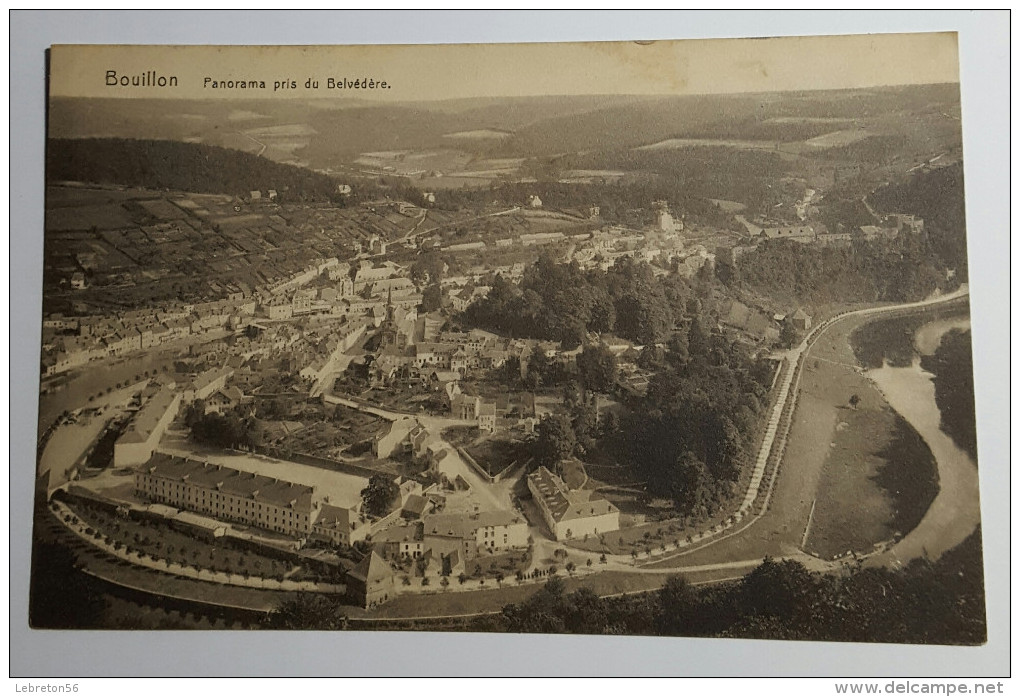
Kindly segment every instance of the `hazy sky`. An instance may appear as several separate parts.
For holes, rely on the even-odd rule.
[[[748,39],[552,44],[473,44],[405,46],[281,47],[190,46],[55,46],[51,55],[51,92],[52,96],[203,98],[313,97],[378,99],[392,101],[501,96],[603,94],[691,94],[824,89],[958,81],[957,36],[953,33],[930,33]],[[107,71],[130,77],[154,71],[157,76],[177,76],[176,88],[107,86]],[[339,80],[366,78],[388,82],[388,89],[326,89],[329,77]],[[213,80],[261,80],[267,84],[265,90],[215,89],[205,83],[207,77]],[[298,87],[274,90],[274,83],[294,80]],[[308,77],[319,80],[318,90],[304,88]]]

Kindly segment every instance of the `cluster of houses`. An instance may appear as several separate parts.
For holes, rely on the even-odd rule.
[[[495,432],[498,425],[507,423],[520,426],[525,433],[532,433],[537,422],[537,418],[534,394],[529,392],[515,393],[501,393],[493,400],[487,400],[475,395],[462,394],[455,386],[450,390],[450,408],[453,418],[474,421],[479,429],[490,433]]]
[[[134,467],[134,493],[154,505],[171,507],[174,520],[184,520],[178,512],[191,512],[226,523],[247,525],[304,540],[317,540],[345,546],[360,542],[370,543],[370,550],[361,564],[349,572],[350,593],[366,607],[387,600],[394,593],[395,563],[414,561],[412,573],[422,577],[456,576],[465,572],[466,564],[480,555],[526,548],[529,543],[528,521],[515,511],[490,511],[467,514],[431,513],[444,497],[408,478],[394,477],[400,495],[394,512],[375,522],[360,513],[360,506],[346,507],[332,505],[327,498],[318,496],[315,487],[296,482],[265,476],[199,460],[156,453]],[[202,529],[218,526],[201,519]]]
[[[265,289],[247,294],[239,290],[230,292],[226,298],[210,302],[169,305],[163,308],[122,312],[112,316],[67,317],[61,314],[50,315],[44,321],[42,375],[49,376],[84,366],[93,361],[162,345],[176,340],[209,332],[227,330],[236,331],[265,320],[276,321],[306,316],[345,318],[348,333],[358,331],[360,327],[379,327],[387,317],[387,307],[395,308],[401,321],[413,322],[422,297],[410,279],[403,276],[403,269],[390,261],[378,266],[365,259],[355,268],[332,257],[317,261],[298,273]],[[320,288],[303,288],[318,278],[328,278],[330,284]],[[351,343],[361,337],[341,340]]]
[[[636,231],[612,225],[595,231],[567,235],[562,232],[525,233],[515,237],[495,239],[492,244],[496,252],[518,246],[527,247],[569,243],[572,247],[571,260],[577,262],[582,268],[607,270],[621,257],[635,256],[648,261],[663,258],[671,262],[674,258],[685,259],[690,256],[700,257],[703,264],[704,255],[694,250],[685,250],[682,239],[683,221],[674,220],[668,210],[661,210],[657,215],[657,221],[650,231]],[[504,266],[481,266],[471,269],[461,277],[444,279],[444,286],[457,286],[456,290],[447,290],[453,296],[466,286],[478,285],[484,277],[499,274],[509,280],[518,280],[523,275],[524,265],[518,263]],[[489,243],[482,240],[445,245],[442,251],[451,252],[483,251],[489,248]]]
[[[501,348],[501,339],[495,335],[475,330],[468,333],[440,332],[443,321],[439,315],[417,317],[417,312],[405,311],[401,316],[400,309],[391,305],[387,309],[387,315],[378,333],[381,338],[371,371],[372,379],[378,382],[390,382],[398,377],[416,379],[429,376],[434,372],[456,372],[459,379],[471,367],[497,367],[505,361],[507,355]]]
[[[88,316],[73,318],[57,314],[51,315],[44,320],[43,341],[42,374],[48,376],[86,365],[92,361],[158,346],[186,337],[229,328],[240,328],[255,312],[255,300],[225,299],[219,301],[171,306],[160,310],[144,310],[124,312],[114,316]]]
[[[364,258],[354,269],[349,264],[337,262],[326,267],[305,282],[325,274],[330,284],[317,288],[290,288],[275,292],[260,304],[260,313],[270,320],[284,320],[305,315],[322,315],[334,317],[346,317],[350,322],[359,321],[378,327],[385,318],[387,305],[391,305],[404,312],[415,311],[423,297],[412,281],[403,274],[403,268],[392,262],[385,262],[377,266]]]
[[[759,242],[763,240],[787,240],[804,244],[815,244],[831,246],[842,246],[850,244],[854,239],[872,240],[877,239],[894,239],[902,234],[921,235],[925,229],[923,219],[914,215],[897,213],[888,215],[882,218],[879,225],[865,225],[854,231],[833,231],[827,230],[817,231],[813,225],[774,225],[759,227],[749,222],[744,221],[754,242],[731,247],[721,246],[716,251],[716,257],[721,263],[736,265],[740,256],[756,249]]]
[[[237,330],[252,322],[260,305],[271,304],[275,296],[315,278],[323,270],[339,262],[335,259],[316,262],[303,271],[267,290],[268,298],[262,299],[259,292],[247,293],[240,289],[228,290],[227,296],[219,300],[197,303],[173,303],[161,308],[127,311],[108,316],[67,317],[59,313],[51,314],[43,321],[43,341],[42,374],[48,376],[86,365],[93,361],[166,344],[182,338],[225,329]]]

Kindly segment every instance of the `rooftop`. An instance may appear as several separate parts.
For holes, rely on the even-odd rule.
[[[136,415],[131,425],[116,442],[123,443],[143,443],[147,441],[175,399],[175,391],[169,387],[164,387],[148,401]]]
[[[372,581],[382,580],[392,575],[392,570],[387,562],[373,550],[365,557],[358,564],[355,568],[348,572],[350,576],[367,584]]]
[[[173,481],[187,482],[203,488],[214,489],[237,496],[284,507],[311,511],[314,488],[278,479],[240,471],[231,468],[160,453],[138,469],[148,473],[152,476]]]
[[[608,514],[618,510],[612,503],[604,499],[593,497],[594,492],[580,490],[572,492],[561,479],[544,467],[540,468],[528,476],[529,482],[533,484],[554,519],[558,522]]]
[[[346,508],[338,507],[327,504],[323,504],[320,509],[320,512],[314,524],[315,526],[322,527],[346,529],[350,528],[351,511]]]

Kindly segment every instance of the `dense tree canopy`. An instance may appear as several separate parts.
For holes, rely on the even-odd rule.
[[[585,389],[605,393],[610,392],[614,389],[617,377],[617,361],[615,355],[602,344],[587,345],[577,357],[577,366],[580,380]]]
[[[466,321],[516,335],[562,339],[567,345],[584,338],[586,332],[611,330],[629,338],[646,342],[637,363],[653,373],[645,398],[632,398],[624,416],[600,426],[594,405],[587,399],[567,399],[570,414],[546,418],[537,426],[535,444],[536,462],[551,467],[569,455],[582,456],[602,447],[633,469],[654,495],[672,499],[684,514],[711,515],[733,491],[758,424],[772,376],[768,363],[753,358],[748,349],[711,330],[698,298],[687,282],[676,276],[656,277],[650,265],[623,258],[607,272],[583,272],[574,264],[560,264],[543,257],[516,286],[498,277],[488,297],[471,305],[466,314]],[[607,393],[616,390],[616,357],[602,344],[587,345],[577,356],[577,379],[587,391]],[[524,387],[532,389],[571,381],[558,362],[547,358],[542,349],[535,349],[528,359]]]
[[[808,304],[919,300],[927,296],[937,288],[947,286],[945,266],[924,241],[907,234],[893,240],[856,240],[846,247],[808,245],[788,240],[761,241],[756,251],[739,257],[740,283],[758,293],[785,301],[795,301]]]
[[[966,220],[964,206],[964,177],[962,163],[929,171],[919,171],[905,181],[881,187],[869,196],[869,200],[878,211],[885,213],[906,213],[919,216],[924,220],[925,238],[928,247],[944,266],[956,271],[957,278],[964,282],[967,276]]]
[[[245,420],[232,413],[223,414],[213,413],[192,416],[195,411],[190,411],[187,418],[191,429],[191,438],[197,442],[223,448],[247,448],[255,445],[255,435],[256,429],[253,420]]]
[[[106,606],[101,590],[92,578],[77,569],[74,555],[68,548],[56,543],[34,541],[31,562],[32,568],[29,601],[29,615],[31,627],[38,629],[66,629],[99,628]]]
[[[399,494],[399,490],[392,477],[382,474],[372,475],[367,487],[361,491],[361,494],[366,512],[374,516],[382,516],[386,514]]]
[[[577,439],[569,418],[559,414],[548,414],[543,417],[536,426],[534,447],[535,459],[536,463],[552,469],[562,460],[569,457],[574,453],[577,443]]]
[[[751,359],[744,348],[717,335],[704,336],[697,322],[688,333],[688,352],[679,354],[667,353],[664,366],[650,383],[646,396],[632,405],[632,410],[622,421],[618,435],[608,444],[621,460],[629,463],[645,478],[651,493],[672,499],[683,514],[704,515],[713,512],[730,491],[747,457],[763,406],[767,400],[767,387],[771,378],[768,363]]]
[[[167,189],[203,193],[225,193],[245,197],[250,191],[276,189],[283,200],[342,202],[335,180],[328,176],[305,168],[280,163],[245,152],[206,145],[165,140],[134,140],[105,138],[73,140],[51,139],[47,146],[47,179],[119,184],[152,189]]]
[[[347,617],[339,603],[328,597],[318,594],[301,592],[290,596],[284,600],[269,614],[264,623],[265,627],[271,629],[298,630],[317,630],[324,631],[347,629]]]
[[[423,293],[422,303],[422,310],[427,313],[439,310],[442,306],[442,290],[437,282],[426,287]]]
[[[690,291],[683,279],[675,275],[659,280],[649,264],[622,257],[607,273],[599,270],[582,271],[577,264],[557,264],[550,256],[544,256],[528,268],[519,285],[497,277],[487,297],[476,301],[465,312],[466,322],[513,336],[560,341],[568,349],[582,345],[587,332],[612,332],[642,344],[663,341],[678,320],[684,316]]]
[[[515,632],[556,632],[598,634],[634,633],[685,636],[903,643],[979,644],[985,641],[986,631],[980,535],[978,530],[957,548],[946,553],[936,562],[917,560],[899,570],[852,566],[832,575],[809,571],[797,561],[767,559],[739,582],[695,588],[680,576],[671,577],[659,591],[636,597],[599,598],[586,589],[567,594],[563,579],[555,578],[525,602],[506,605],[494,629]]]
[[[946,334],[934,355],[922,359],[923,367],[934,374],[935,399],[941,414],[941,428],[977,461],[977,448],[973,361],[970,331],[953,330]]]

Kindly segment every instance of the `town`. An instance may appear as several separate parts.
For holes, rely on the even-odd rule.
[[[565,588],[585,602],[641,602],[682,582],[731,589],[774,563],[815,578],[899,565],[972,543],[978,523],[966,429],[949,459],[925,445],[885,369],[938,358],[942,339],[969,329],[958,124],[932,109],[919,112],[938,136],[885,151],[887,122],[781,116],[744,128],[795,134],[778,143],[651,134],[628,149],[500,157],[514,134],[475,121],[386,150],[388,134],[328,160],[330,129],[234,109],[222,119],[259,124],[233,133],[237,150],[188,139],[54,138],[47,190],[36,511],[38,540],[108,598],[100,626],[137,626],[131,603],[155,610],[144,626],[341,627],[350,622],[402,622],[462,630],[488,621],[511,631],[548,631],[541,599]],[[910,88],[948,109],[958,108],[958,96],[938,86]],[[642,632],[635,613],[597,630]],[[219,609],[185,619],[177,605]],[[168,159],[185,164],[164,174],[150,164]],[[966,485],[947,489],[950,462]],[[885,467],[894,459],[903,463],[897,480]]]
[[[60,416],[60,424],[86,427],[97,441],[114,442],[108,463],[88,454],[78,462],[50,464],[47,490],[62,486],[127,515],[158,515],[168,524],[292,551],[315,549],[317,563],[329,558],[345,575],[350,601],[370,608],[401,593],[429,590],[456,578],[467,589],[515,575],[521,581],[543,570],[539,550],[556,548],[563,570],[619,564],[620,553],[593,552],[587,542],[642,522],[645,514],[625,514],[591,486],[580,462],[535,466],[526,446],[544,416],[565,412],[564,399],[527,374],[537,369],[577,376],[579,355],[598,344],[614,363],[614,377],[598,415],[609,413],[615,395],[643,396],[652,373],[638,364],[643,345],[607,334],[586,336],[584,344],[566,349],[560,342],[514,338],[455,324],[472,303],[487,296],[495,279],[518,283],[529,261],[541,255],[588,270],[606,271],[625,258],[650,265],[653,275],[692,279],[719,264],[734,264],[760,240],[789,239],[816,245],[850,244],[850,234],[815,233],[811,226],[755,228],[734,245],[732,232],[692,229],[663,201],[649,201],[650,224],[642,230],[600,224],[597,205],[585,211],[549,211],[535,194],[515,207],[486,215],[548,232],[476,234],[476,241],[447,243],[441,231],[459,220],[432,210],[435,194],[426,191],[418,202],[376,201],[345,209],[279,204],[276,189],[239,198],[185,195],[140,199],[137,205],[161,221],[135,230],[102,232],[103,246],[75,256],[78,269],[60,282],[73,304],[107,307],[162,276],[189,243],[191,258],[210,267],[198,300],[73,317],[55,311],[44,319],[43,387],[59,393],[61,380],[83,369],[169,348],[172,361],[120,390],[88,397],[91,405]],[[811,317],[798,307],[783,314],[730,300],[721,319],[723,330],[763,348],[778,341],[785,317],[799,334],[811,329]],[[922,234],[921,220],[899,214],[888,227],[863,229],[859,236]],[[354,225],[372,234],[343,242],[345,257],[313,257]],[[210,227],[231,246],[195,254]],[[283,245],[279,257],[271,252],[273,238],[294,240],[308,232],[315,243]],[[522,389],[507,389],[506,370],[512,365]],[[119,256],[148,263],[112,267]],[[206,443],[192,442],[207,423]],[[243,434],[226,425],[245,421]],[[243,584],[254,586],[268,582],[247,577]]]

